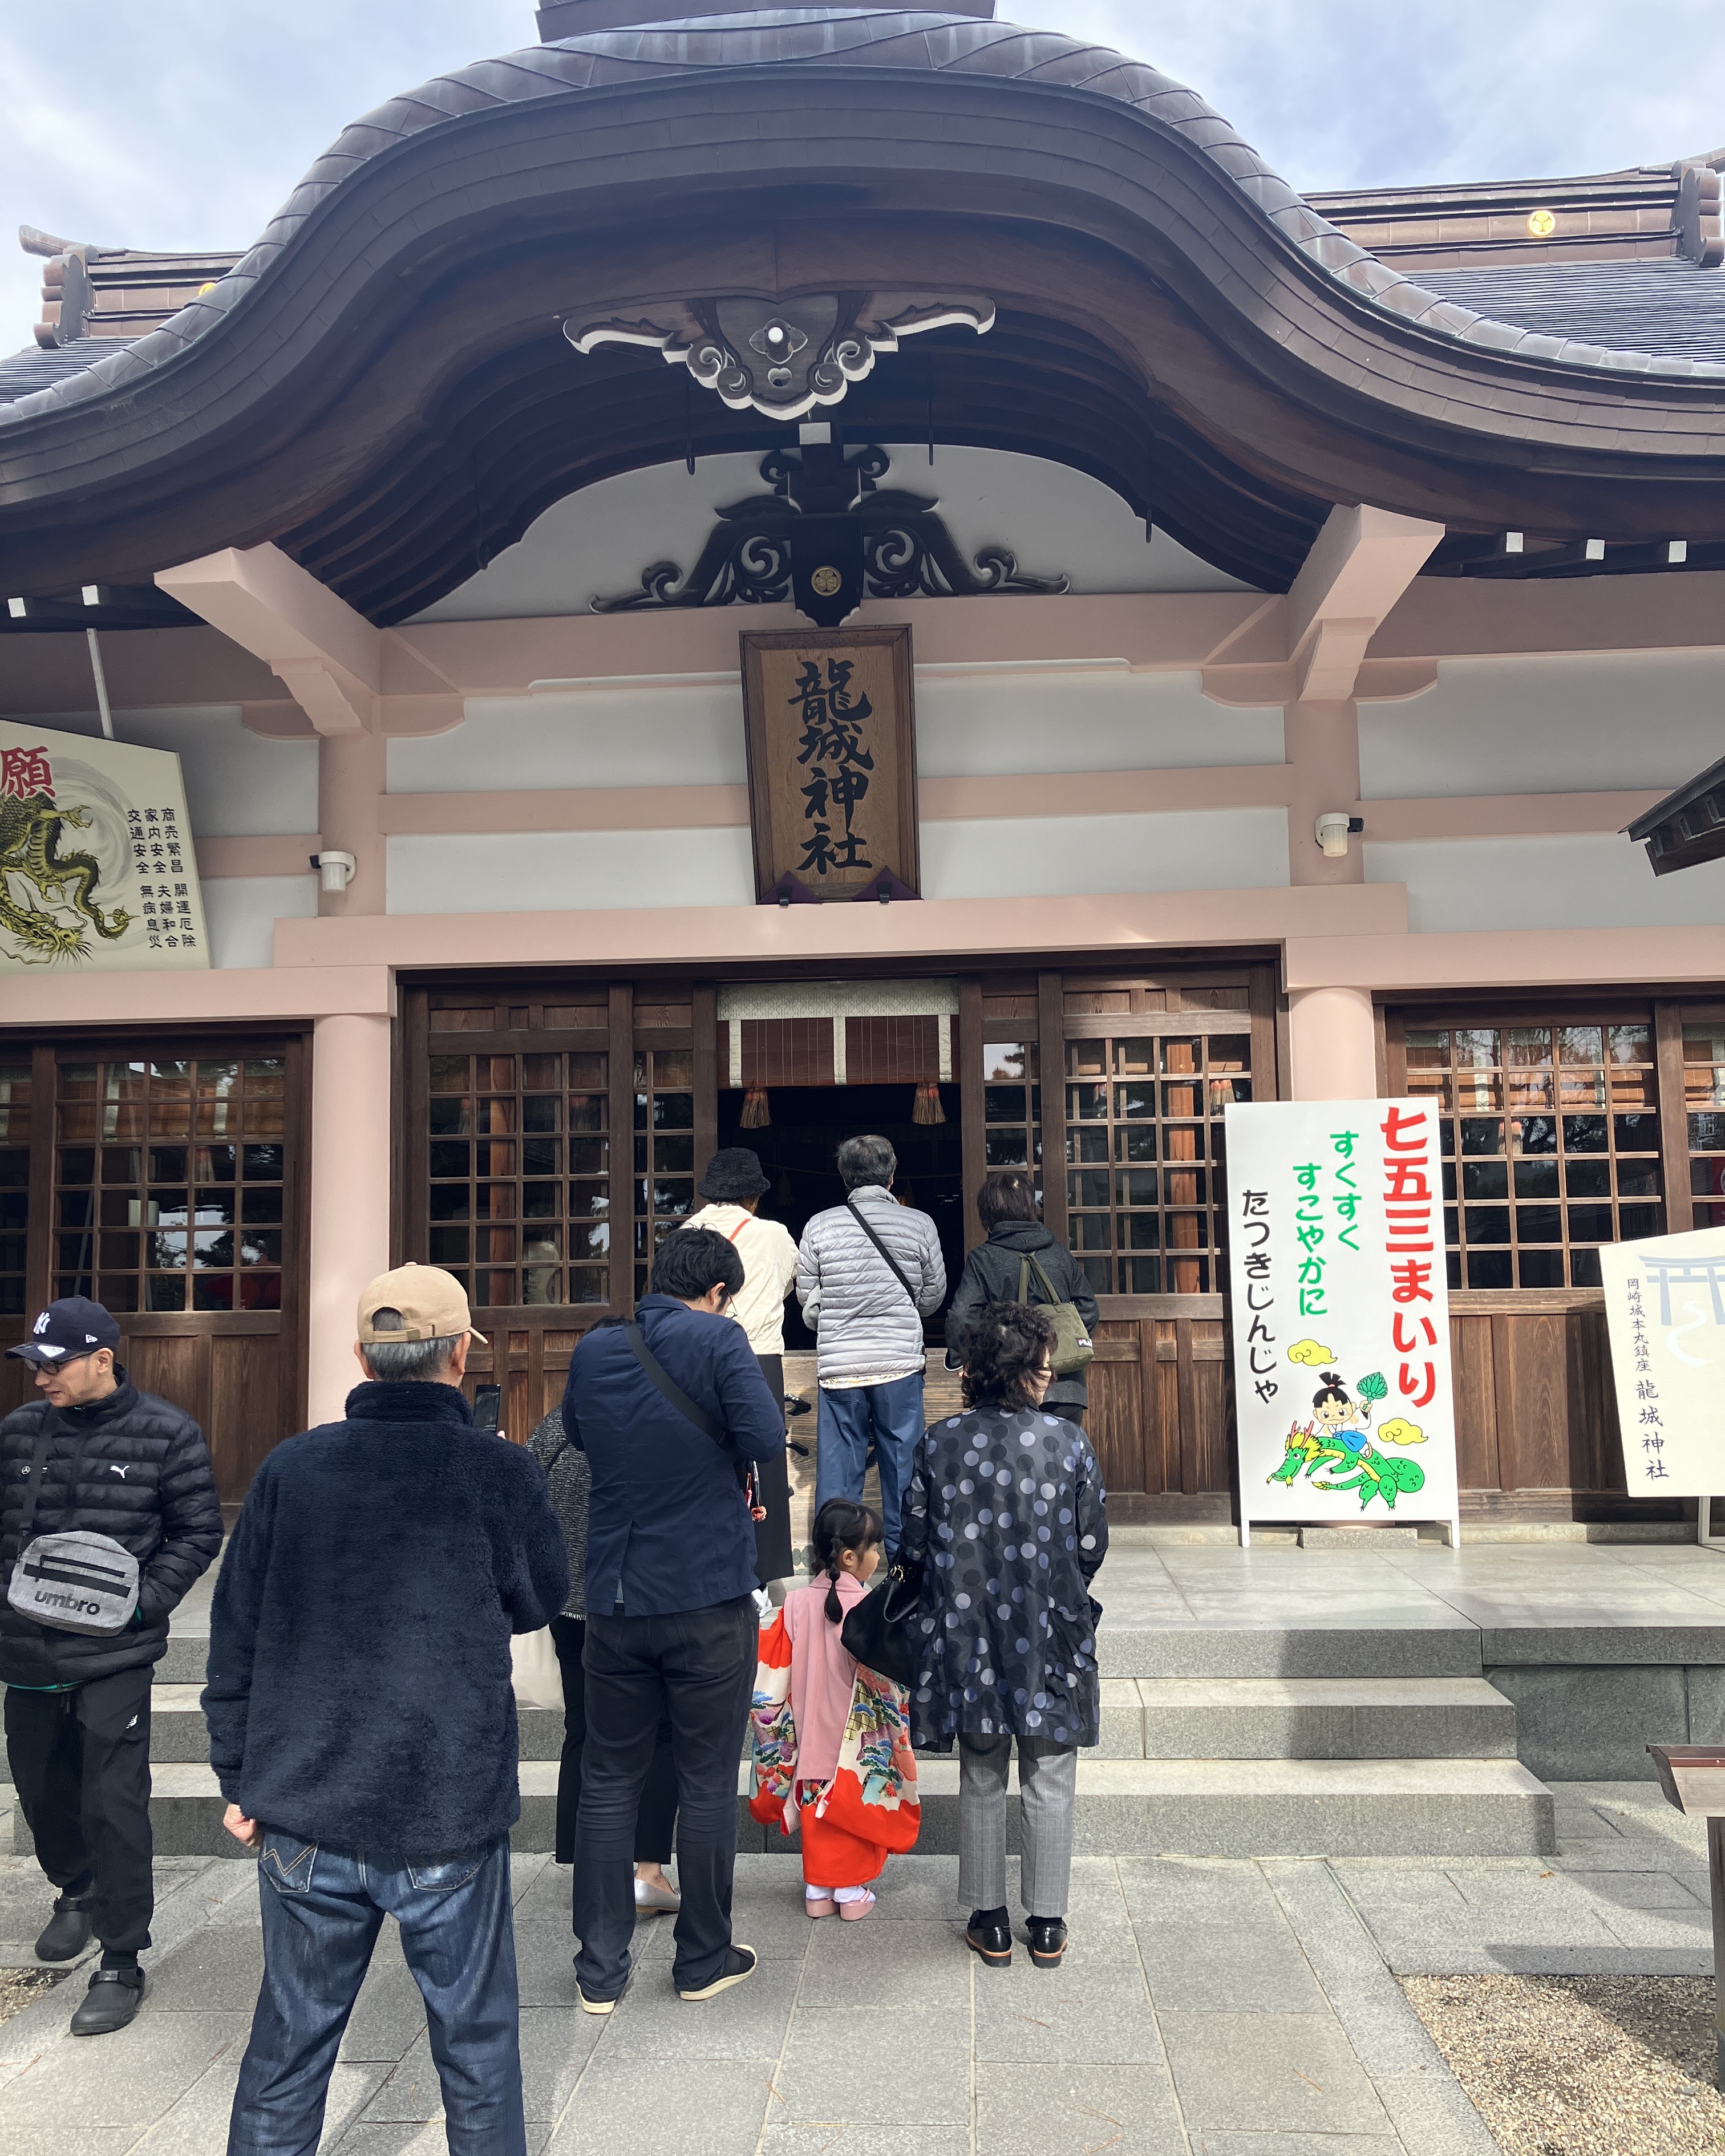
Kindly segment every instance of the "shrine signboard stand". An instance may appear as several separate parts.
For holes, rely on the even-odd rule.
[[[1725,1751],[1717,1748],[1652,1745],[1647,1748],[1656,1765],[1667,1800],[1686,1816],[1705,1818],[1707,1824],[1715,1981],[1716,2086],[1725,2091]]]

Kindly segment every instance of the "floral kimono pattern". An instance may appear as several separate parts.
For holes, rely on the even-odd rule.
[[[796,1735],[789,1696],[792,1645],[782,1615],[762,1634],[751,1712],[755,1785],[749,1808],[755,1820],[803,1835],[803,1875],[809,1884],[834,1887],[865,1885],[878,1876],[889,1855],[913,1848],[921,1826],[916,1767],[911,1748],[905,1688],[860,1666],[834,1774],[826,1782],[798,1781]]]

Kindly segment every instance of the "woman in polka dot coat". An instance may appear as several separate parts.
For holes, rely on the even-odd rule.
[[[1044,1408],[1054,1327],[1042,1310],[1015,1304],[988,1304],[974,1315],[964,1341],[963,1413],[931,1425],[918,1445],[904,1509],[901,1560],[923,1562],[916,1672],[909,1697],[912,1742],[919,1750],[948,1751],[957,1738],[961,1762],[960,1894],[973,1905],[968,1942],[992,1966],[1010,1962],[1013,1943],[1005,1903],[1006,1774],[1017,1747],[1024,1825],[1021,1883],[1033,1962],[1053,1967],[1064,1950],[1077,1749],[1099,1742],[1100,1697],[1091,1584],[1107,1550],[1105,1496],[1095,1455],[1081,1429]]]

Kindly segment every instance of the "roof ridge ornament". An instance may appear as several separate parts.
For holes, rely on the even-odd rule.
[[[896,352],[903,337],[942,327],[966,325],[981,336],[992,328],[997,315],[993,301],[973,294],[940,295],[881,290],[794,295],[734,295],[655,305],[652,319],[572,315],[563,321],[563,334],[583,355],[606,343],[624,343],[659,351],[669,365],[685,365],[691,377],[734,410],[751,409],[787,423],[842,401],[850,383],[867,377],[878,356]]]

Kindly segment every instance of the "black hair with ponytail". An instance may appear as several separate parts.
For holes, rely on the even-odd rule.
[[[883,1542],[884,1532],[880,1517],[871,1507],[847,1499],[834,1498],[824,1503],[814,1521],[812,1532],[816,1571],[826,1573],[829,1584],[824,1606],[827,1620],[837,1625],[845,1614],[837,1589],[844,1553],[860,1553]]]

